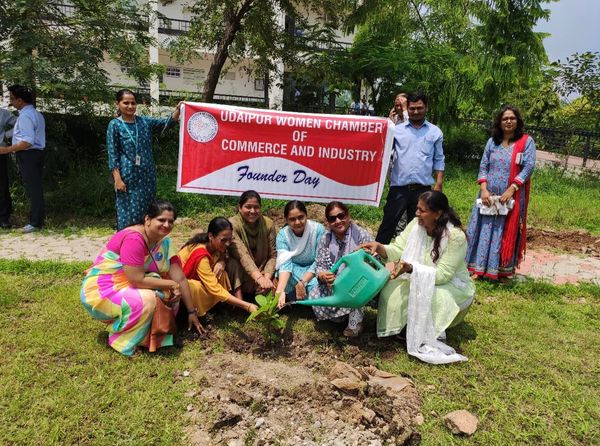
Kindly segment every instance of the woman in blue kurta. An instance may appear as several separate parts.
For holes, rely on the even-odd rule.
[[[294,200],[287,203],[284,209],[284,215],[287,225],[280,230],[276,238],[277,259],[276,266],[278,277],[278,284],[276,292],[279,296],[279,306],[281,307],[288,301],[304,299],[318,284],[316,277],[316,260],[318,244],[325,230],[322,224],[308,219],[307,210],[303,202]]]
[[[136,116],[137,103],[134,94],[130,90],[124,89],[117,92],[116,97],[119,116],[109,122],[107,133],[107,140],[108,164],[114,180],[116,197],[117,231],[141,221],[146,210],[155,197],[156,191],[156,169],[152,149],[152,130],[162,128],[179,119],[179,104],[169,118],[153,118],[145,116]]]
[[[530,178],[535,166],[536,148],[532,138],[523,133],[524,124],[518,109],[507,104],[501,110],[494,121],[492,137],[487,142],[481,162],[478,178],[481,203],[474,205],[467,233],[469,243],[466,258],[469,270],[475,278],[484,277],[495,280],[512,276],[523,257],[525,251],[527,210],[529,198]],[[505,215],[483,215],[482,208],[487,209],[509,205],[514,200],[512,209]]]

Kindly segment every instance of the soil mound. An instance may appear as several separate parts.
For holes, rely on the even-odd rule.
[[[551,250],[553,249],[571,253],[577,253],[600,258],[600,237],[596,237],[585,231],[556,231],[544,229],[527,228],[527,248],[534,250]]]
[[[409,379],[386,374],[372,367],[355,367],[311,353],[299,360],[272,359],[240,353],[212,354],[202,360],[201,366],[191,374],[198,388],[189,394],[194,399],[188,408],[193,423],[187,430],[188,442],[195,445],[268,445],[272,444],[291,445],[403,445],[418,444],[420,437],[415,428],[422,418],[421,411],[422,401]]]

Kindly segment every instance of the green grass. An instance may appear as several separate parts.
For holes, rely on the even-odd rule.
[[[571,230],[584,229],[595,235],[600,235],[600,207],[593,205],[600,202],[600,174],[563,175],[560,169],[543,168],[534,172],[528,221],[530,226],[560,230]],[[111,233],[114,222],[114,196],[105,171],[94,168],[79,170],[56,185],[47,187],[46,195],[49,228],[67,234]],[[175,192],[176,172],[168,166],[159,168],[158,181],[158,196],[173,202],[180,216],[193,218],[203,228],[212,217],[220,215],[229,216],[235,212],[237,197],[180,193]],[[478,189],[476,182],[478,166],[471,164],[461,165],[452,163],[447,166],[444,191],[466,226]],[[360,222],[376,232],[382,217],[387,191],[387,186],[379,208],[368,206],[351,206],[352,215]],[[16,209],[15,222],[25,224],[28,205],[21,187],[17,181],[12,189]],[[263,207],[283,209],[285,200],[264,200]]]
[[[192,387],[192,381],[179,376],[179,372],[199,367],[207,342],[215,352],[227,351],[238,342],[245,315],[216,317],[217,333],[211,340],[190,342],[183,349],[169,348],[154,354],[144,353],[129,360],[108,348],[102,323],[92,320],[79,303],[79,285],[85,265],[78,263],[4,261],[0,263],[0,444],[15,445],[108,445],[141,444],[172,445],[185,444],[183,430],[187,423],[186,407],[191,401],[183,395]],[[554,286],[539,282],[525,282],[506,287],[478,283],[478,300],[467,317],[466,323],[448,332],[449,342],[469,357],[469,362],[445,366],[429,366],[407,356],[401,344],[374,339],[374,312],[369,312],[367,333],[356,342],[362,355],[373,358],[382,369],[412,377],[424,399],[425,424],[420,428],[424,445],[495,445],[522,444],[543,445],[600,444],[600,287],[589,285]],[[351,344],[340,338],[338,330],[327,324],[316,324],[307,310],[283,315],[295,336],[301,337],[318,351],[332,351],[343,359],[352,356],[345,349]],[[463,408],[478,414],[480,427],[472,439],[451,436],[440,419],[446,412]]]

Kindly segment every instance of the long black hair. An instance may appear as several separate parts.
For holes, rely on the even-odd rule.
[[[503,138],[503,132],[501,128],[501,123],[503,114],[507,111],[512,111],[515,115],[517,119],[517,125],[514,132],[510,142],[518,141],[523,135],[524,122],[521,115],[520,111],[515,107],[509,104],[503,106],[495,118],[493,123],[492,130],[492,136],[494,143],[498,145],[502,142]]]
[[[459,217],[449,205],[448,199],[442,192],[431,190],[422,193],[419,197],[419,201],[424,202],[428,209],[433,212],[443,211],[440,216],[432,233],[434,241],[431,255],[433,262],[437,262],[440,254],[439,249],[442,237],[446,228],[447,223],[449,222],[462,230],[462,224]]]
[[[202,244],[208,243],[209,239],[209,234],[216,236],[224,230],[228,229],[233,230],[232,224],[224,217],[214,217],[209,223],[207,231],[203,233],[199,233],[195,235],[186,242],[183,246]]]

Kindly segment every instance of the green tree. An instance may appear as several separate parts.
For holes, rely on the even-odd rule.
[[[353,0],[301,0],[293,2],[286,0],[197,0],[190,5],[191,25],[189,32],[174,43],[171,49],[180,60],[189,60],[202,57],[199,53],[198,48],[213,54],[212,61],[203,89],[204,100],[208,102],[212,101],[218,81],[228,62],[233,65],[244,63],[244,68],[249,72],[254,72],[261,76],[266,76],[270,71],[277,72],[278,68],[275,61],[280,60],[290,67],[303,63],[304,53],[311,41],[332,39],[334,30],[340,27],[342,16]],[[285,26],[279,21],[282,13],[286,16]]]
[[[520,89],[527,88],[539,80],[547,58],[542,42],[544,34],[533,31],[535,24],[550,14],[542,6],[543,0],[520,1],[516,0],[399,0],[393,3],[385,0],[365,0],[350,17],[347,26],[360,26],[353,47],[340,65],[340,74],[354,80],[363,79],[374,89],[379,114],[385,112],[391,101],[394,93],[400,89],[407,90],[421,89],[429,93],[433,100],[433,107],[438,118],[450,119],[462,114],[488,114],[502,103],[505,96]]]
[[[151,42],[148,32],[147,13],[121,0],[107,0],[100,2],[81,0],[72,0],[67,6],[45,0],[14,0],[2,3],[0,10],[0,75],[3,82],[24,84],[30,87],[40,96],[56,96],[75,101],[87,96],[90,100],[105,98],[108,92],[108,73],[100,67],[107,55],[122,65],[129,67],[129,74],[139,81],[145,81],[160,71],[160,67],[149,65],[147,47]]]
[[[576,119],[581,127],[586,127],[595,130],[600,130],[600,53],[596,52],[586,52],[584,53],[576,53],[566,59],[566,62],[562,63],[559,61],[554,65],[558,70],[558,87],[561,93],[566,96],[578,95],[582,96],[572,103],[568,110],[576,109],[578,115]]]

